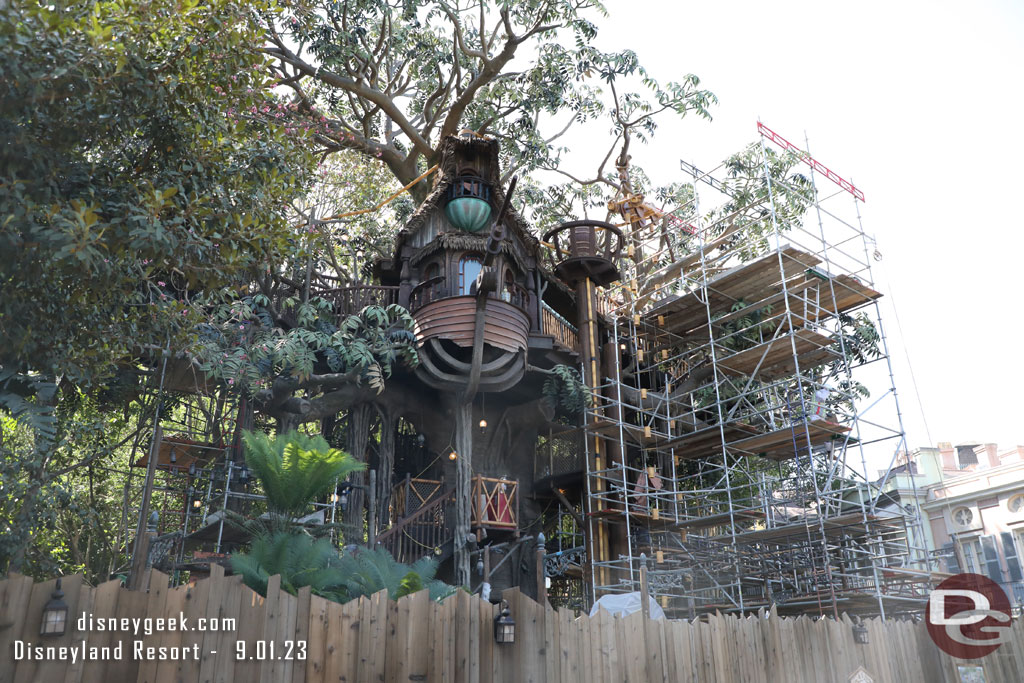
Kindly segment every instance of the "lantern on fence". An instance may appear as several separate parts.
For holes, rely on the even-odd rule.
[[[63,600],[64,594],[61,588],[61,579],[58,578],[50,599],[44,606],[40,631],[40,635],[47,636],[60,636],[65,633],[67,620],[68,606]]]
[[[514,643],[515,639],[515,622],[510,613],[507,601],[503,600],[499,614],[495,619],[494,625],[495,641],[498,643]]]

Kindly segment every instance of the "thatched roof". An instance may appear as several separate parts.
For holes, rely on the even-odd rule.
[[[456,179],[459,154],[472,150],[473,154],[486,157],[490,162],[485,169],[480,169],[481,176],[492,186],[492,202],[496,212],[505,201],[505,193],[500,184],[499,146],[496,140],[474,137],[448,136],[441,142],[441,158],[440,167],[434,178],[434,187],[422,204],[418,207],[397,236],[394,249],[395,264],[406,241],[421,228],[431,213],[441,209],[447,189]],[[538,264],[540,259],[540,247],[538,239],[533,235],[527,223],[510,204],[505,216],[505,224],[527,252]]]

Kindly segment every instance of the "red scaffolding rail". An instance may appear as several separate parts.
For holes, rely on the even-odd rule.
[[[848,192],[861,201],[865,201],[864,193],[849,182],[813,158],[810,154],[794,145],[784,138],[760,122],[758,122],[757,127],[759,133],[784,149],[795,152],[806,163],[812,168]]]

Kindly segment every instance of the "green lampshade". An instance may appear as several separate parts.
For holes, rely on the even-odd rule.
[[[474,197],[459,197],[449,201],[445,208],[445,212],[451,224],[460,230],[468,232],[478,232],[486,226],[491,216],[492,208],[488,202],[482,199]]]

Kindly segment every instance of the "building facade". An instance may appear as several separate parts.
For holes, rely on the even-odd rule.
[[[937,447],[922,448],[912,452],[901,467],[895,468],[883,485],[886,491],[910,513],[919,515],[926,546],[931,549],[940,569],[952,573],[967,572],[983,574],[1002,585],[1013,603],[1024,606],[1024,445],[1002,450],[993,443],[952,445],[948,442],[940,442]]]

